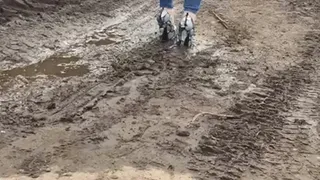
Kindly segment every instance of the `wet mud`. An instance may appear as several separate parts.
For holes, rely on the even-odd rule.
[[[26,81],[32,80],[32,78],[36,78],[37,75],[42,75],[62,77],[79,76],[81,76],[89,72],[88,68],[86,66],[82,65],[77,65],[73,64],[76,63],[79,59],[79,57],[74,57],[52,56],[38,63],[23,67],[19,67],[8,70],[2,71],[0,73],[0,85],[5,86],[5,83],[7,83],[11,80],[17,78],[15,77],[25,78],[25,82]]]
[[[129,9],[120,2],[84,1],[80,5],[75,1],[43,1],[32,4],[36,1],[0,1],[3,11],[1,31],[7,34],[8,38],[21,43],[5,44],[0,52],[1,63],[0,80],[1,85],[0,110],[0,178],[5,180],[18,179],[109,179],[146,179],[161,180],[178,179],[225,180],[248,179],[317,179],[320,174],[319,112],[320,64],[319,3],[315,1],[274,1],[268,2],[256,0],[244,1],[206,1],[198,16],[197,27],[197,45],[195,49],[186,49],[160,42],[157,36],[154,15],[158,2],[132,1]],[[39,26],[25,20],[33,17],[33,11],[47,18],[39,20],[39,24],[50,24],[53,40],[45,41],[45,46],[35,43],[44,36],[17,37],[21,28],[27,27],[31,30]],[[68,39],[68,27],[60,27],[54,18],[50,20],[46,15],[54,17],[57,12],[62,18],[76,18],[65,23],[81,30]],[[15,18],[24,23],[16,24],[17,30],[11,33],[6,25],[13,23]],[[228,26],[223,26],[212,14],[212,9],[224,19]],[[25,44],[29,40],[33,46],[40,47],[36,52]],[[49,12],[40,11],[37,7],[49,7]],[[8,11],[20,11],[13,16],[8,15]],[[178,0],[177,6],[180,11],[183,5]],[[74,12],[65,17],[64,12]],[[47,58],[42,56],[54,53]]]
[[[39,63],[30,65],[25,67],[16,68],[1,72],[4,76],[6,76],[5,75],[13,77],[19,75],[30,77],[31,76],[36,76],[37,74],[54,75],[60,76],[64,73],[62,71],[66,64],[77,61],[80,58],[74,57],[66,57],[68,58],[62,57],[51,57]]]

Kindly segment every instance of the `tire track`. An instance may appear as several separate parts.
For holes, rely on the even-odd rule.
[[[320,166],[320,151],[318,150],[320,146],[319,141],[319,135],[316,129],[319,122],[319,108],[318,104],[319,100],[319,95],[318,90],[320,85],[317,81],[302,88],[303,92],[297,96],[296,100],[292,102],[293,109],[288,112],[288,116],[282,131],[283,138],[280,141],[279,145],[275,153],[267,153],[264,159],[280,163],[275,167],[272,168],[276,171],[271,172],[270,176],[286,178],[299,179],[306,178],[313,179],[317,179],[320,174],[319,170]],[[281,172],[282,169],[286,169],[286,173]],[[313,76],[312,78],[318,79],[318,76]]]
[[[314,67],[312,60],[303,62],[296,66],[280,72],[266,79],[263,86],[256,88],[245,94],[243,98],[232,107],[229,112],[232,118],[228,118],[212,119],[214,125],[210,125],[209,131],[207,135],[203,137],[198,146],[194,151],[194,157],[202,159],[196,163],[199,167],[203,166],[203,161],[206,162],[205,167],[209,169],[205,173],[209,180],[213,177],[220,179],[239,179],[244,175],[249,175],[258,174],[264,177],[267,173],[273,179],[277,179],[280,173],[287,178],[285,175],[298,173],[302,164],[305,165],[305,172],[313,173],[312,178],[319,177],[319,162],[308,162],[312,159],[318,158],[318,134],[316,137],[316,128],[318,124],[317,120],[319,119],[318,106],[319,95],[317,91],[319,88],[319,75],[317,71],[318,65]],[[307,155],[310,158],[303,158]],[[307,125],[303,126],[304,121]]]
[[[279,162],[268,175],[271,177],[297,179],[318,179],[320,175],[320,153],[319,149],[320,145],[319,141],[320,139],[318,129],[320,122],[320,109],[319,105],[320,101],[320,95],[319,91],[320,85],[320,63],[316,60],[319,55],[319,40],[320,34],[314,33],[306,34],[306,41],[308,45],[304,54],[311,61],[311,65],[309,66],[302,63],[301,67],[306,73],[307,77],[304,82],[302,82],[300,93],[295,93],[296,97],[291,103],[291,110],[285,114],[286,117],[284,126],[282,132],[283,137],[279,143],[276,151],[266,153],[265,158],[270,160]],[[282,170],[286,168],[286,172]]]

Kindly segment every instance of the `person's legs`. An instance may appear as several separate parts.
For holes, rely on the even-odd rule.
[[[164,9],[165,11],[169,13],[173,21],[174,15],[174,9],[173,0],[160,0],[160,7]]]
[[[160,7],[163,8],[173,9],[173,0],[160,0]]]
[[[185,13],[189,13],[189,14],[191,17],[192,18],[195,20],[195,17],[199,10],[201,5],[201,0],[185,0],[184,3],[184,11]]]
[[[158,23],[160,30],[161,39],[165,41],[174,38],[176,33],[175,34],[176,28],[174,24],[174,15],[173,4],[173,0],[160,0],[160,5],[161,9],[159,14],[157,18]]]
[[[201,4],[201,0],[185,0],[184,3],[184,15],[182,19],[179,24],[179,29],[178,42],[179,44],[183,43],[184,45],[189,46],[193,45],[194,37],[194,22],[196,19],[196,15],[198,12],[200,8]]]

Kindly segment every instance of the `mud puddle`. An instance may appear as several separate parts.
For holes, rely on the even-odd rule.
[[[24,77],[29,80],[31,80],[35,79],[37,75],[42,75],[62,77],[81,76],[89,72],[88,67],[85,65],[75,65],[75,63],[81,58],[74,56],[70,56],[56,55],[48,58],[41,62],[33,64],[23,67],[19,67],[8,70],[2,71],[0,71],[0,86],[1,86],[5,87],[6,83],[10,82],[10,80],[14,79],[17,77]]]

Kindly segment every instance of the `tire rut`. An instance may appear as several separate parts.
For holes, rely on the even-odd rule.
[[[289,112],[285,113],[285,124],[281,132],[283,137],[279,143],[275,151],[269,151],[265,156],[265,158],[278,163],[273,166],[273,171],[269,172],[270,177],[278,178],[301,179],[317,179],[320,174],[319,170],[320,166],[320,153],[319,149],[320,145],[319,141],[320,139],[318,128],[320,123],[319,119],[320,115],[319,110],[320,96],[319,92],[320,84],[319,80],[320,78],[320,63],[315,60],[319,57],[319,48],[317,48],[319,41],[320,34],[315,33],[305,35],[308,45],[305,52],[305,57],[309,58],[310,64],[305,64],[305,62],[300,65],[300,69],[302,69],[306,72],[302,74],[306,77],[302,83],[301,90],[293,94],[294,99],[290,104],[291,108]],[[286,169],[288,173],[283,173],[281,169]]]
[[[262,86],[254,88],[248,93],[231,108],[229,112],[232,118],[210,119],[214,123],[210,126],[208,134],[203,136],[198,146],[194,151],[197,159],[202,159],[192,168],[201,167],[205,161],[209,170],[204,173],[208,178],[217,177],[220,179],[239,179],[246,173],[264,175],[272,169],[271,173],[272,177],[277,179],[279,173],[283,170],[283,163],[288,164],[288,168],[284,174],[290,174],[295,172],[289,168],[297,168],[296,163],[290,156],[288,150],[295,148],[301,149],[301,153],[297,152],[300,157],[304,157],[306,154],[314,156],[320,153],[317,150],[319,146],[315,135],[317,124],[316,120],[319,119],[317,101],[319,97],[316,90],[319,88],[317,67],[314,67],[315,63],[310,60],[301,63],[285,71],[281,71],[272,76],[267,78]],[[296,125],[301,118],[310,119],[305,121],[311,126],[303,128]],[[310,165],[309,169],[317,178],[319,164]],[[302,117],[294,117],[300,112]],[[295,119],[288,122],[288,117]],[[309,74],[313,72],[316,76],[314,77]],[[306,98],[302,102],[301,98]],[[279,159],[283,160],[282,164]]]

